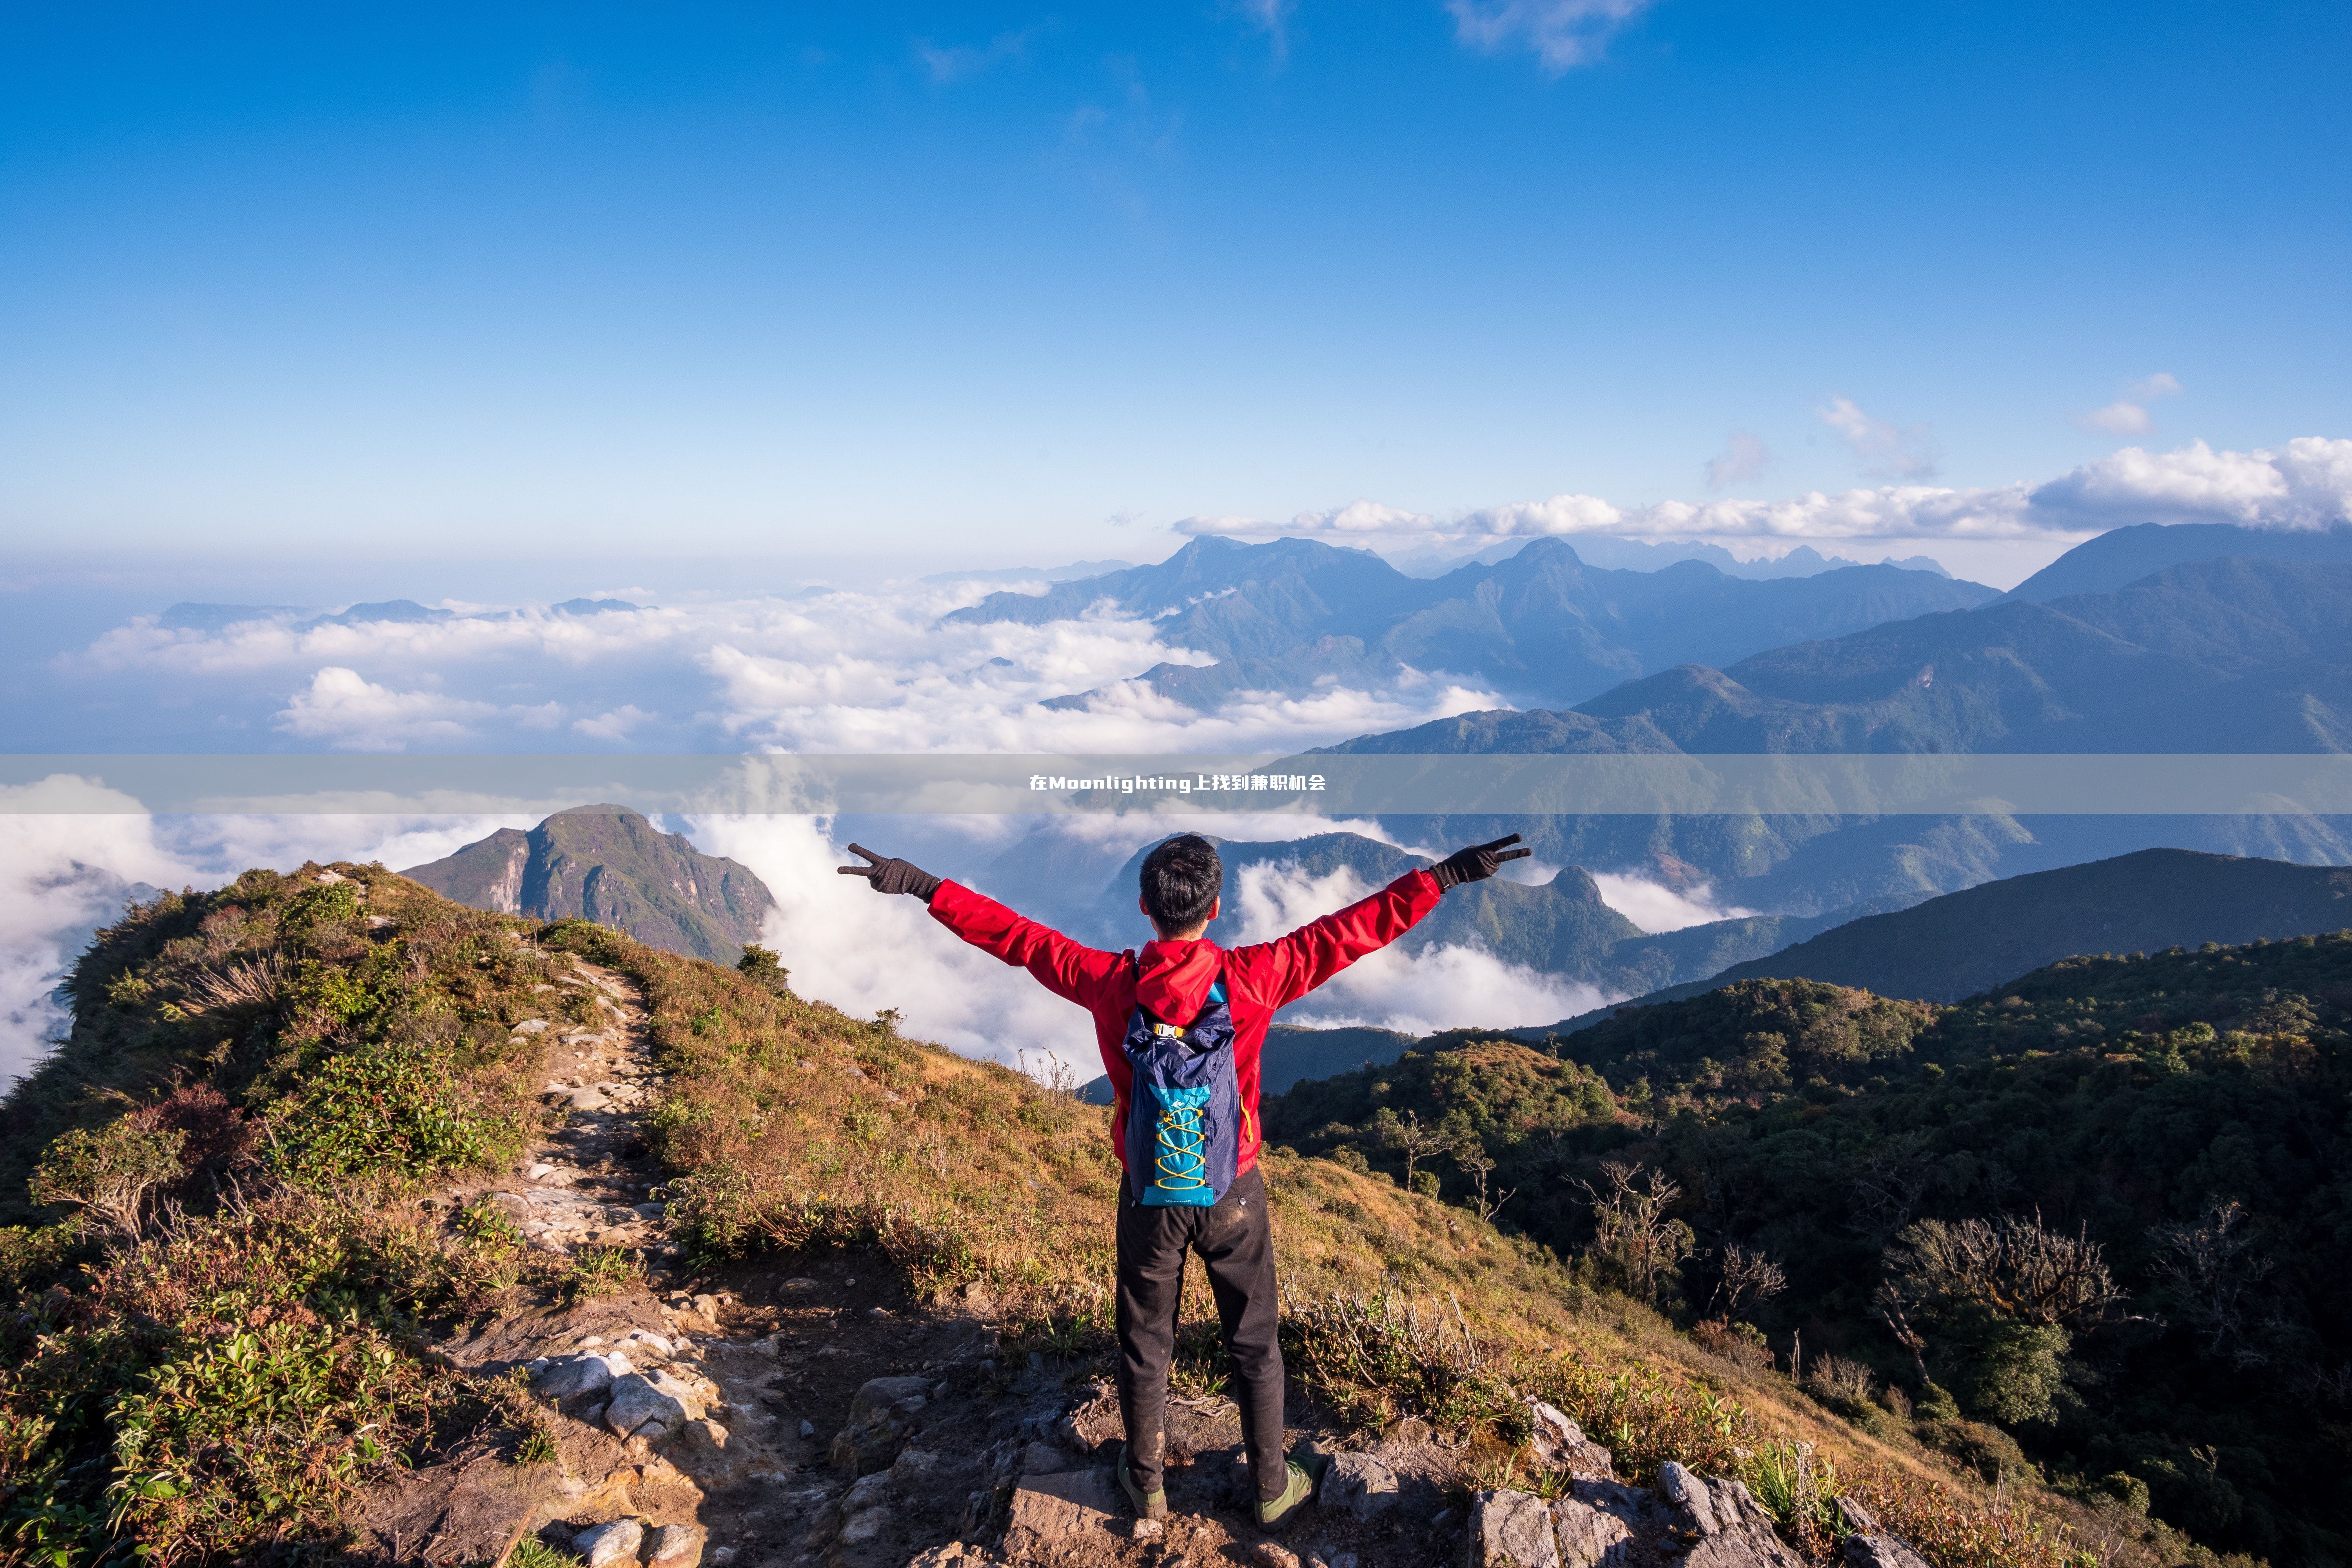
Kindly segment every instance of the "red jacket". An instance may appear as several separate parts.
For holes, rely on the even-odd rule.
[[[1115,953],[1088,948],[953,881],[943,882],[929,903],[932,915],[958,936],[1014,965],[1024,966],[1053,993],[1087,1008],[1094,1016],[1099,1051],[1116,1097],[1114,1141],[1125,1163],[1125,1140],[1118,1135],[1128,1115],[1131,1077],[1121,1046],[1133,1009],[1139,1003],[1161,1021],[1181,1026],[1197,1016],[1222,966],[1235,1031],[1234,1065],[1244,1119],[1236,1174],[1254,1169],[1262,1145],[1259,1114],[1262,1046],[1274,1013],[1335,976],[1355,960],[1396,940],[1437,905],[1442,892],[1429,872],[1416,869],[1366,899],[1270,942],[1224,950],[1206,940],[1150,942],[1141,950]]]

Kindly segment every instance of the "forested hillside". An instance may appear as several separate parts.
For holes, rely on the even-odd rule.
[[[1267,1108],[1269,1134],[1470,1204],[1721,1342],[1793,1359],[1863,1420],[1898,1421],[1989,1474],[2023,1473],[2284,1563],[2343,1561],[2352,1533],[2352,1319],[2336,1280],[2352,1227],[2352,934],[2058,963],[1957,1007],[1899,1001],[1807,980],[1750,980],[1686,1001],[1645,1007],[1538,1047],[1486,1037],[1436,1037],[1393,1063],[1296,1088]]]

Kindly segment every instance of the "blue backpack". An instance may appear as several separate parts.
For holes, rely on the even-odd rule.
[[[1126,1136],[1129,1174],[1141,1205],[1213,1205],[1235,1180],[1243,1112],[1234,1066],[1234,1029],[1222,973],[1209,991],[1207,1005],[1189,1026],[1180,1027],[1156,1020],[1139,1005],[1133,1010],[1122,1047],[1132,1074]]]

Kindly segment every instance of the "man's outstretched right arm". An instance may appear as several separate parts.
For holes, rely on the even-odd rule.
[[[926,874],[907,861],[879,857],[854,843],[850,849],[871,863],[865,867],[839,867],[840,874],[864,876],[877,891],[918,896],[929,906],[933,917],[961,938],[1012,964],[1025,968],[1049,990],[1081,1005],[1091,1005],[1092,993],[1099,984],[1116,974],[1123,962],[1120,955],[1091,949],[966,887]]]
[[[1125,963],[1121,955],[1089,948],[970,889],[947,880],[930,900],[931,916],[960,937],[1010,964],[1025,967],[1042,984],[1068,1000],[1091,1007],[1097,988],[1118,973]]]

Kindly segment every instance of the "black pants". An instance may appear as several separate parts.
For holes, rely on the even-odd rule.
[[[1163,1485],[1166,1399],[1185,1255],[1195,1251],[1203,1260],[1235,1378],[1248,1460],[1263,1496],[1278,1496],[1286,1482],[1284,1440],[1284,1370],[1277,1340],[1278,1302],[1269,1222],[1262,1177],[1255,1169],[1241,1176],[1213,1207],[1140,1205],[1122,1181],[1118,1219],[1116,1322],[1120,1352],[1118,1391],[1135,1479],[1146,1492]]]

